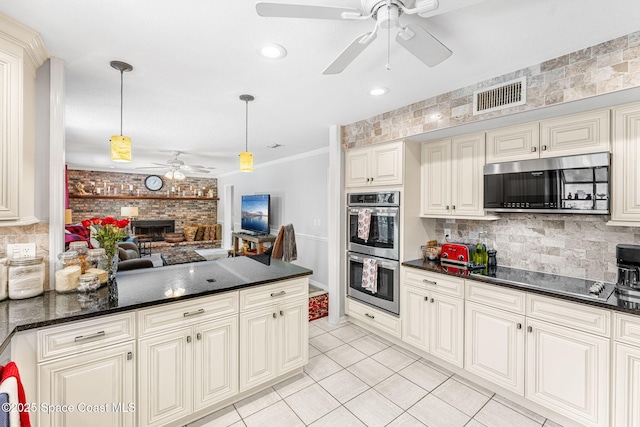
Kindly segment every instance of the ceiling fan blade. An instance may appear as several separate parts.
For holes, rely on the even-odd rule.
[[[169,169],[171,168],[167,166],[152,166],[150,167],[136,167],[135,169]]]
[[[400,29],[396,37],[396,41],[427,66],[432,67],[440,63],[451,56],[452,52],[432,35],[419,26],[410,24]]]
[[[376,39],[377,36],[375,32],[370,33],[366,33],[357,37],[349,46],[347,46],[321,74],[337,74],[343,71],[357,56],[361,54],[372,41]]]
[[[256,10],[258,14],[263,17],[279,17],[296,18],[327,19],[338,20],[345,19],[357,19],[362,17],[362,13],[357,9],[329,6],[318,6],[274,3],[260,2],[256,2]]]

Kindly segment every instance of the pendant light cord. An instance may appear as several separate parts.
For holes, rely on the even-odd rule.
[[[249,100],[245,101],[246,107],[246,116],[245,125],[246,123],[245,130],[245,136],[246,134],[245,143],[245,152],[249,151],[248,150],[248,101]]]
[[[121,118],[120,116],[121,122],[121,129],[120,136],[124,135],[123,134],[122,127],[123,129],[123,75],[124,71],[122,69],[121,72]]]

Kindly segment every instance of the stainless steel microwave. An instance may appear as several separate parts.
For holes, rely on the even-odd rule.
[[[484,166],[484,209],[488,211],[503,212],[573,213],[584,214],[609,214],[609,175],[610,154],[605,152],[600,153],[519,161],[490,164]]]

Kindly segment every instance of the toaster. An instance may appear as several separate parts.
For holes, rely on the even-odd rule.
[[[473,265],[473,258],[475,251],[475,245],[462,243],[443,243],[441,251],[441,262],[446,263],[464,265]]]

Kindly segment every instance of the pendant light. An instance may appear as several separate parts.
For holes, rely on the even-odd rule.
[[[119,70],[121,74],[120,109],[120,135],[111,136],[111,160],[118,162],[131,162],[131,138],[122,135],[123,107],[123,73],[128,72],[133,70],[133,67],[129,64],[119,61],[111,61],[110,64],[112,68]]]
[[[240,171],[249,172],[253,172],[253,154],[248,151],[248,102],[256,99],[251,95],[244,94],[240,96],[240,100],[244,101],[246,105],[246,112],[245,147],[245,151],[240,153]]]

